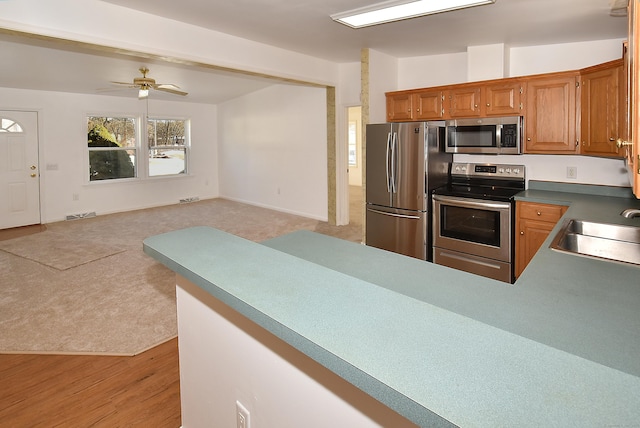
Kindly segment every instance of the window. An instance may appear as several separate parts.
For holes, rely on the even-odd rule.
[[[5,118],[0,118],[0,132],[20,133],[24,131],[23,130],[21,126],[16,122],[11,119]]]
[[[167,119],[149,118],[147,122],[149,159],[149,166],[148,173],[150,177],[167,175],[186,174],[187,170],[188,136],[188,122],[185,120]]]
[[[357,166],[357,121],[350,121],[348,125],[348,160],[349,166]]]
[[[131,117],[111,117],[89,116],[87,122],[89,162],[89,180],[93,181],[132,178],[136,177],[137,142],[136,133],[136,120]]]

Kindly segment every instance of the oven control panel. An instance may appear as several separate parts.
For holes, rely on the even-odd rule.
[[[451,169],[451,176],[478,177],[507,178],[524,180],[525,176],[525,165],[497,164],[475,163],[467,163],[453,162]]]

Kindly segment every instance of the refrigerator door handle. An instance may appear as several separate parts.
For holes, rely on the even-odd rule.
[[[398,214],[387,212],[369,208],[368,211],[372,212],[373,213],[385,215],[393,217],[405,218],[412,219],[418,219],[418,220],[422,217],[418,216],[410,215]]]
[[[397,161],[397,155],[396,151],[398,146],[398,137],[397,132],[394,132],[391,147],[391,193],[397,193],[396,167]]]
[[[390,194],[391,190],[391,185],[390,164],[390,153],[392,142],[392,134],[390,131],[388,134],[386,148],[386,178],[387,190]]]

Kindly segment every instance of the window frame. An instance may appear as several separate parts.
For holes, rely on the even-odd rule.
[[[84,115],[84,131],[85,163],[84,174],[85,182],[89,184],[119,183],[135,181],[141,178],[140,158],[141,150],[140,116],[135,114],[121,113],[89,112]],[[88,127],[89,119],[93,117],[123,119],[129,119],[133,120],[135,145],[126,147],[89,147],[88,142],[88,135],[89,129]],[[127,152],[133,150],[135,162],[133,162],[133,177],[109,178],[110,179],[91,180],[91,163],[90,158],[91,152],[110,151],[114,150]]]
[[[143,149],[146,153],[145,172],[145,178],[152,179],[173,178],[190,176],[191,132],[191,121],[189,118],[170,115],[150,115],[144,117],[144,130],[143,145]],[[148,127],[150,121],[178,121],[183,122],[184,132],[184,145],[167,145],[159,147],[165,148],[178,147],[184,150],[184,168],[183,172],[170,174],[165,174],[151,175],[151,152],[154,148],[149,143]]]

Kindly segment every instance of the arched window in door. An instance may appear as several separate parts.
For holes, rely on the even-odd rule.
[[[11,119],[7,118],[0,118],[0,132],[20,133],[24,132],[22,126],[18,123]]]

